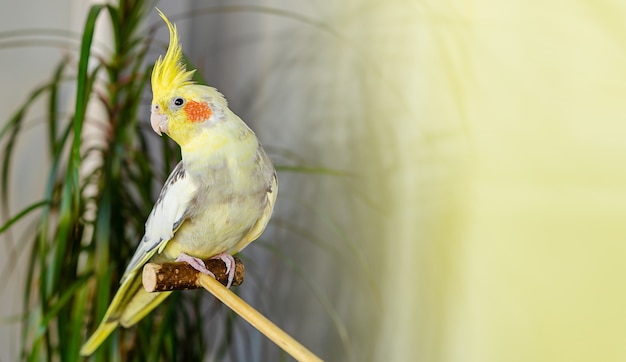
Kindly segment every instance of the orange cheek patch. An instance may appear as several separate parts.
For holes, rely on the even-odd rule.
[[[184,110],[187,117],[191,122],[199,122],[207,120],[212,114],[212,111],[206,102],[189,101],[184,105]]]

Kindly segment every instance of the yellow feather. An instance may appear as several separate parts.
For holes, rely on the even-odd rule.
[[[196,70],[187,71],[185,63],[182,54],[182,48],[179,42],[176,25],[171,24],[165,15],[158,9],[156,10],[168,26],[170,38],[168,49],[164,57],[159,56],[154,66],[151,79],[153,94],[155,99],[159,99],[166,93],[173,89],[188,85],[193,84],[192,77]]]
[[[113,322],[104,322],[99,325],[97,329],[89,339],[82,347],[80,351],[80,356],[88,356],[94,353],[95,351],[105,340],[116,328],[119,322],[115,321]]]
[[[113,298],[102,321],[96,330],[92,335],[85,343],[80,350],[80,354],[84,356],[91,355],[114,330],[119,324],[119,315],[122,314],[128,302],[128,299],[133,296],[133,295],[141,285],[140,281],[137,277],[137,273],[136,272],[129,275],[122,283],[114,298]]]
[[[168,297],[172,292],[147,293],[143,288],[138,289],[133,298],[124,309],[119,321],[122,327],[127,328],[134,325],[142,319]]]

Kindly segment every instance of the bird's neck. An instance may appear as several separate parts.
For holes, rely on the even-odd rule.
[[[181,147],[182,159],[186,170],[192,174],[196,173],[200,174],[205,173],[209,170],[221,169],[230,164],[231,165],[243,163],[255,157],[258,147],[258,142],[253,132],[246,127],[238,130],[234,133],[230,132],[213,132],[209,130],[187,143]]]

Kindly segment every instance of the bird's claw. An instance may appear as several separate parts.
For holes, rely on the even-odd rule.
[[[203,260],[201,259],[190,256],[184,253],[180,253],[176,260],[174,261],[179,262],[184,262],[188,263],[191,267],[200,272],[211,276],[214,278],[216,278],[214,274],[207,268]]]
[[[228,253],[224,252],[211,257],[210,259],[218,259],[223,261],[226,267],[226,274],[228,274],[228,281],[226,287],[229,288],[232,284],[234,278],[235,270],[235,265],[236,263],[233,256]]]

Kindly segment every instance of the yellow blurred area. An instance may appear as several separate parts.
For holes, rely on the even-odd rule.
[[[626,190],[626,22],[626,4],[606,1],[501,2],[480,0],[475,2],[472,15],[473,33],[463,39],[471,55],[471,91],[463,95],[467,107],[472,157],[467,223],[460,260],[460,286],[451,296],[454,319],[450,320],[451,352],[460,361],[626,361]]]
[[[409,121],[395,131],[403,173],[387,173],[393,199],[400,208],[388,227],[388,238],[396,242],[388,259],[391,270],[404,277],[401,283],[386,286],[387,306],[381,336],[385,347],[377,359],[480,362],[521,361],[626,361],[626,21],[626,4],[608,1],[511,1],[477,0],[470,3],[458,2],[407,4],[406,11],[414,11],[416,28],[405,27],[405,43],[412,37],[413,71],[398,75],[394,80],[403,87],[422,128],[432,133],[442,129],[465,128],[468,147],[446,146],[460,153],[467,180],[448,180],[447,193],[436,194],[437,188],[431,186],[435,201],[450,209],[430,224],[436,225],[425,234],[421,213],[437,213],[416,196],[417,180],[432,171],[419,161],[421,139]],[[401,23],[398,14],[390,27]],[[405,59],[388,58],[399,64]]]

